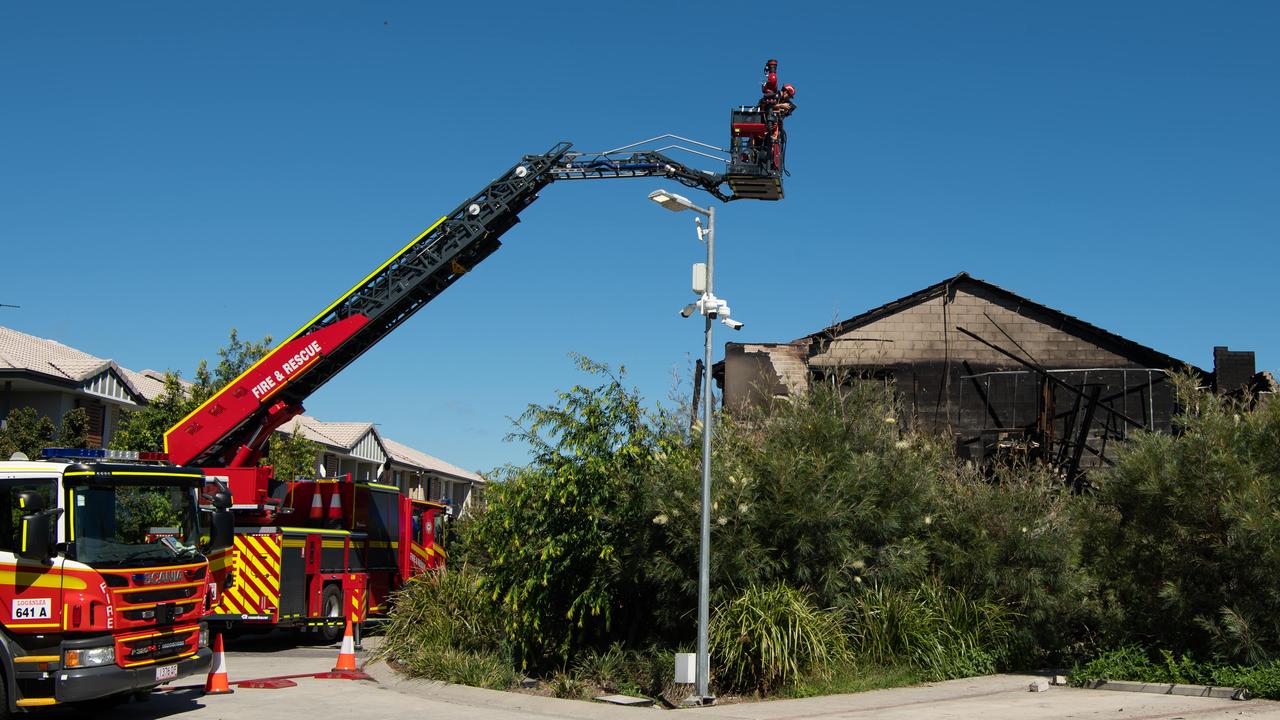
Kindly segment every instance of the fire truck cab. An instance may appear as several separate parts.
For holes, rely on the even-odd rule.
[[[202,541],[229,542],[230,516],[224,509],[219,522],[201,518],[197,497],[205,486],[204,471],[161,463],[161,454],[72,449],[46,449],[44,460],[32,461],[19,454],[0,463],[0,675],[0,709],[15,712],[64,703],[141,696],[163,683],[207,670],[211,656],[203,616],[213,588]]]

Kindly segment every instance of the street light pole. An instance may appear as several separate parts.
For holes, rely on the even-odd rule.
[[[730,319],[730,309],[727,303],[713,294],[715,219],[715,207],[701,208],[681,196],[660,189],[650,194],[650,199],[672,211],[692,210],[707,218],[707,229],[701,227],[701,218],[696,219],[699,237],[707,246],[707,263],[700,290],[696,286],[694,292],[701,296],[697,303],[689,305],[680,314],[689,318],[695,308],[705,317],[705,339],[704,376],[702,385],[703,422],[702,435],[703,447],[702,470],[701,529],[699,571],[698,627],[696,673],[696,696],[688,699],[686,703],[709,704],[715,701],[709,690],[709,644],[708,640],[709,612],[712,434],[713,413],[712,398],[713,321],[717,319],[736,330],[740,330],[744,324]]]
[[[702,704],[712,701],[709,691],[709,646],[708,635],[709,613],[709,565],[710,557],[712,430],[712,405],[713,317],[708,312],[705,317],[705,347],[703,388],[703,463],[699,587],[698,629],[697,650],[698,656],[696,669],[697,691]],[[711,296],[713,288],[715,222],[714,206],[707,209],[708,226],[705,236],[707,254],[706,293]]]

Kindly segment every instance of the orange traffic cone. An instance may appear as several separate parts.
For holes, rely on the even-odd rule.
[[[335,521],[340,525],[343,517],[342,513],[341,490],[341,486],[335,483],[327,513],[327,520],[331,521]]]
[[[318,520],[322,518],[324,513],[324,509],[321,497],[320,486],[313,483],[313,497],[309,512],[309,518],[313,520]]]
[[[331,672],[316,674],[314,678],[325,679],[372,679],[371,676],[357,669],[353,637],[353,625],[350,617],[348,617],[337,663]]]
[[[209,672],[204,690],[204,695],[211,695],[230,694],[234,692],[229,685],[228,677],[224,655],[224,647],[222,635],[218,633],[214,635],[213,648],[213,655]]]

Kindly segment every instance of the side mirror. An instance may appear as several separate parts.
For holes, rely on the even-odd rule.
[[[208,477],[206,482],[200,493],[202,501],[207,502],[213,509],[211,517],[211,529],[208,548],[208,552],[215,552],[232,547],[234,543],[234,518],[231,511],[233,500],[225,479],[221,477]]]
[[[214,510],[212,517],[212,523],[210,544],[211,552],[232,547],[234,543],[234,517],[231,510],[232,500],[230,493],[223,489],[213,493],[211,500]]]
[[[232,512],[225,508],[214,509],[211,520],[210,553],[232,547],[234,543],[234,520]]]
[[[20,509],[25,513],[21,518],[21,534],[19,556],[25,559],[44,562],[52,557],[51,551],[53,522],[62,515],[63,510],[59,508],[46,509],[44,499],[40,494],[33,491],[22,491],[18,497]]]
[[[212,497],[211,502],[216,511],[229,511],[232,506],[232,498],[230,493],[226,489],[215,492]]]

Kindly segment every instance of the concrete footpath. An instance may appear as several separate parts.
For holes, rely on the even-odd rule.
[[[980,718],[984,720],[1012,720],[1103,717],[1130,720],[1173,720],[1177,718],[1280,718],[1280,702],[1246,701],[1054,687],[1043,693],[1028,692],[1028,684],[1040,676],[1028,675],[1001,675],[950,681],[924,686],[811,698],[732,704],[674,711],[649,708],[631,708],[502,692],[400,677],[383,665],[366,667],[383,688],[429,701],[469,709],[455,714],[436,706],[432,716],[495,720],[519,717],[548,717],[597,720],[650,718],[679,712],[679,716],[741,720],[797,720],[815,718],[895,718],[918,720],[941,718]]]
[[[239,688],[231,695],[205,697],[200,693],[203,678],[187,678],[144,703],[131,702],[114,708],[54,708],[42,716],[54,720],[91,717],[97,720],[221,720],[323,720],[327,718],[358,718],[362,720],[514,720],[518,718],[566,718],[572,720],[655,720],[660,717],[711,720],[788,720],[863,718],[1019,720],[1069,718],[1111,718],[1127,720],[1163,720],[1211,718],[1280,718],[1280,702],[1247,701],[1054,687],[1043,693],[1028,692],[1027,686],[1036,676],[1004,675],[958,680],[917,687],[813,698],[732,704],[674,711],[654,708],[633,708],[480,689],[401,677],[381,663],[366,666],[374,681],[321,680],[308,677],[295,678],[298,686],[275,690]],[[323,672],[333,666],[335,648],[292,647],[269,640],[248,644],[227,654],[231,682],[263,677]]]

